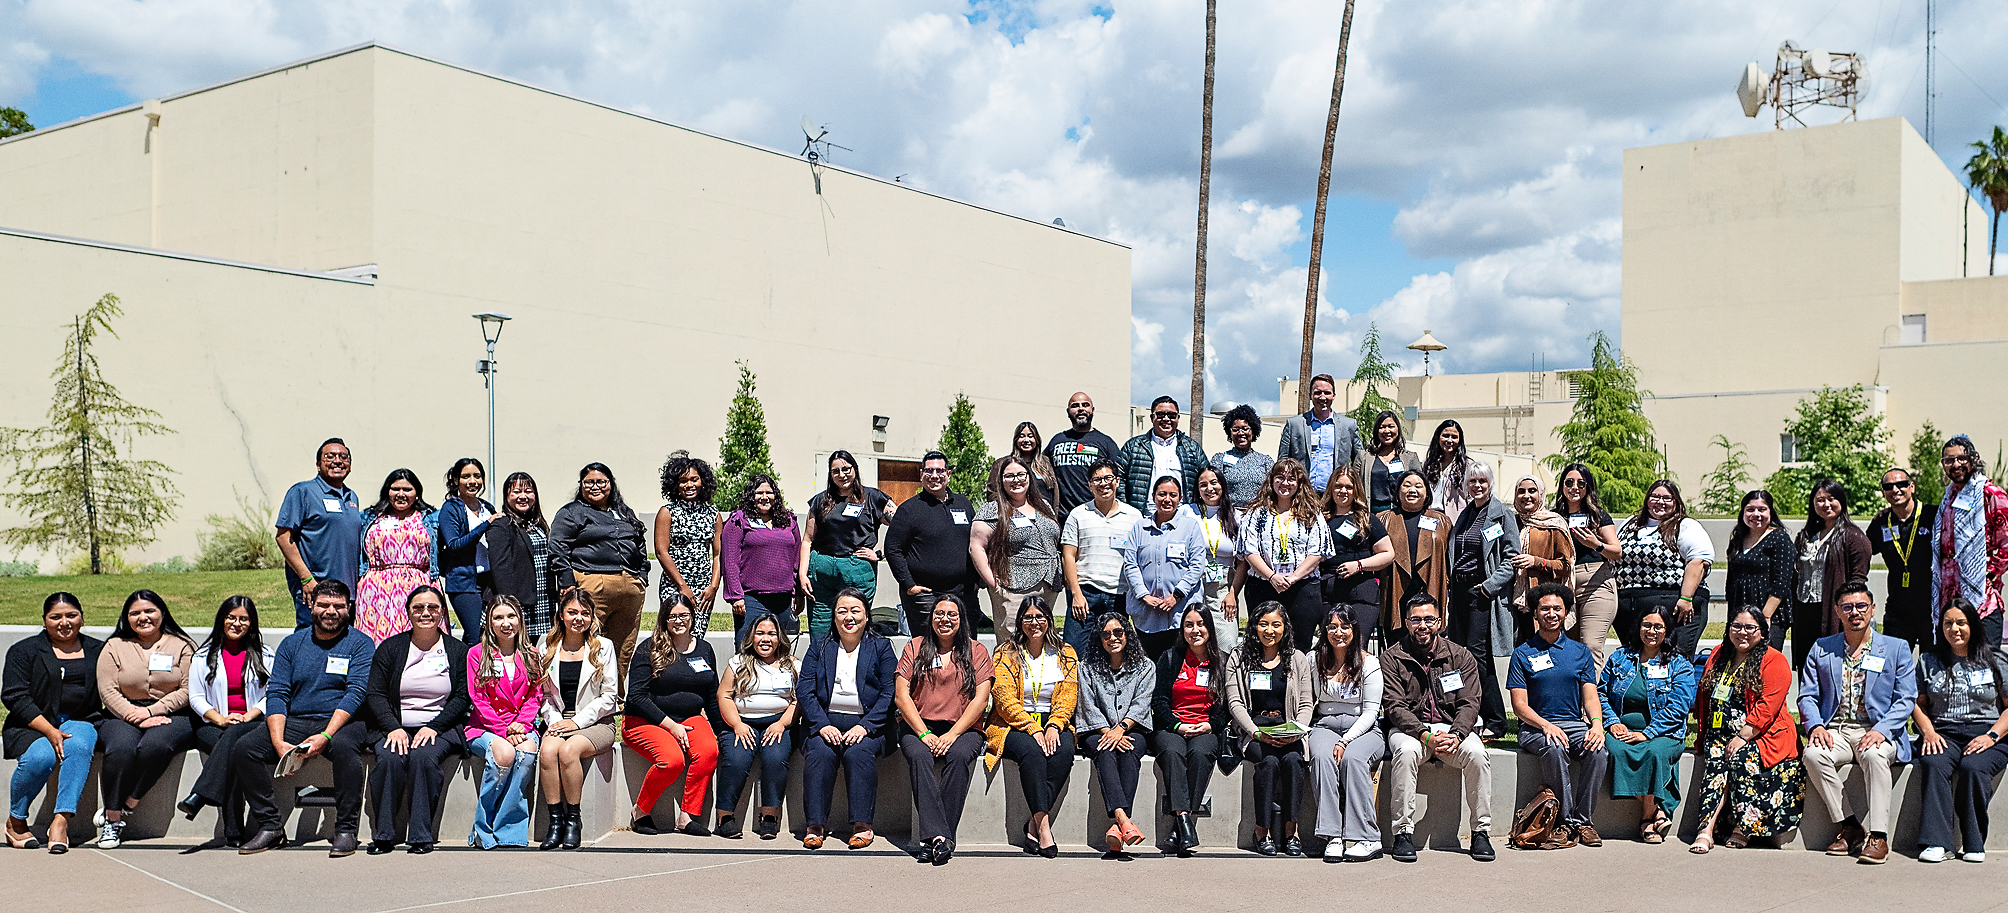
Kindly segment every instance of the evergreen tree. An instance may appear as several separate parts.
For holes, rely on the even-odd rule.
[[[173,516],[179,495],[166,464],[123,457],[136,437],[171,434],[155,411],[128,402],[102,375],[93,349],[100,331],[118,338],[110,320],[122,315],[117,296],[108,293],[75,319],[62,356],[51,376],[56,385],[45,427],[30,429],[0,428],[0,461],[12,464],[8,490],[0,494],[0,501],[24,515],[28,525],[0,531],[0,539],[15,547],[68,548],[88,554],[91,574],[102,573],[110,551],[152,543],[155,529]]]
[[[1595,472],[1601,505],[1613,515],[1632,514],[1642,505],[1646,491],[1655,480],[1665,477],[1665,459],[1658,447],[1650,421],[1643,415],[1642,402],[1645,393],[1638,385],[1638,368],[1616,350],[1603,331],[1591,333],[1592,361],[1590,369],[1572,374],[1580,389],[1570,420],[1554,429],[1562,447],[1543,461],[1557,472],[1570,463],[1582,463]]]
[[[720,440],[719,461],[714,505],[723,511],[737,510],[749,480],[755,473],[776,477],[771,460],[763,407],[756,395],[756,377],[744,360],[736,361],[739,371],[739,383],[726,417],[726,431]]]
[[[1357,422],[1364,438],[1372,439],[1374,421],[1382,410],[1400,411],[1395,402],[1378,391],[1376,383],[1393,385],[1395,364],[1385,359],[1381,352],[1377,324],[1371,323],[1360,344],[1360,360],[1351,379],[1352,383],[1365,384],[1358,405],[1347,414]]]
[[[1926,420],[1912,437],[1909,448],[1908,470],[1914,482],[1913,495],[1919,504],[1941,503],[1946,483],[1939,462],[1945,437],[1930,420]]]
[[[1696,507],[1700,512],[1718,516],[1731,516],[1738,512],[1742,497],[1753,481],[1751,474],[1752,465],[1743,446],[1729,441],[1725,435],[1717,434],[1710,442],[1710,447],[1721,448],[1724,459],[1713,469],[1702,477],[1703,489],[1697,500]]]
[[[974,406],[964,393],[959,392],[940,434],[937,449],[947,456],[951,474],[950,489],[970,499],[973,504],[980,504],[986,497],[990,459],[981,428],[974,418]]]
[[[31,132],[35,129],[24,112],[18,109],[10,107],[0,107],[0,139],[6,138]]]
[[[1891,434],[1881,415],[1874,412],[1865,386],[1858,384],[1843,388],[1824,387],[1810,400],[1800,399],[1795,417],[1785,423],[1785,432],[1796,437],[1801,465],[1782,467],[1765,482],[1783,510],[1803,509],[1812,485],[1822,479],[1834,479],[1848,492],[1850,512],[1861,513],[1880,503],[1880,476],[1895,463],[1887,449]]]

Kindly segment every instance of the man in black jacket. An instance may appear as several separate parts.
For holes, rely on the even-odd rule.
[[[1404,640],[1385,649],[1380,657],[1384,684],[1383,707],[1388,730],[1390,809],[1394,817],[1395,838],[1389,855],[1401,862],[1416,862],[1417,854],[1413,836],[1416,778],[1421,762],[1433,758],[1461,770],[1473,828],[1469,854],[1480,862],[1497,858],[1489,842],[1491,777],[1488,755],[1476,732],[1481,694],[1478,660],[1467,650],[1442,635],[1443,608],[1426,592],[1408,598],[1404,611]]]
[[[942,595],[956,595],[973,619],[984,617],[974,597],[973,572],[969,551],[970,523],[975,512],[968,499],[949,490],[949,471],[946,455],[934,450],[922,457],[920,477],[922,491],[900,506],[888,528],[884,552],[901,594],[901,601],[911,635],[926,633],[933,605]]]

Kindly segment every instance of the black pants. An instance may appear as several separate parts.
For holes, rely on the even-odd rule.
[[[1220,750],[1220,736],[1211,732],[1186,737],[1167,730],[1153,731],[1151,739],[1153,751],[1158,760],[1166,793],[1168,810],[1175,813],[1193,811],[1203,803]]]
[[[1449,636],[1453,642],[1465,647],[1477,661],[1481,687],[1480,726],[1496,733],[1505,731],[1505,708],[1492,651],[1490,599],[1480,599],[1472,590],[1473,583],[1452,581],[1448,584],[1452,605],[1449,615]]]
[[[335,825],[338,833],[359,833],[365,777],[362,755],[370,739],[361,722],[351,722],[336,733],[324,752],[333,766],[333,782],[336,799]],[[284,822],[274,801],[273,771],[279,755],[269,737],[243,737],[238,740],[234,766],[235,778],[245,800],[251,823],[258,831],[283,829]],[[295,744],[326,729],[329,717],[287,716],[282,737],[289,744]],[[259,728],[268,732],[263,721],[258,721]]]
[[[1131,749],[1123,750],[1101,747],[1101,730],[1086,732],[1081,737],[1081,750],[1090,756],[1094,764],[1101,794],[1107,814],[1112,818],[1117,810],[1133,814],[1134,801],[1139,781],[1141,762],[1145,750],[1144,737],[1139,733],[1131,735]]]
[[[1327,574],[1322,579],[1323,603],[1333,610],[1342,608],[1353,618],[1356,642],[1366,644],[1378,629],[1382,611],[1380,581],[1373,574],[1359,574],[1345,579]],[[1313,630],[1313,641],[1322,636],[1322,630]],[[1382,632],[1384,638],[1393,638],[1399,636],[1390,632]],[[1382,643],[1391,643],[1391,639],[1384,639]],[[1322,616],[1317,622],[1322,625]]]
[[[1243,616],[1251,625],[1256,615],[1256,609],[1266,602],[1274,601],[1283,605],[1291,623],[1294,648],[1300,651],[1309,651],[1314,644],[1324,611],[1320,585],[1317,579],[1302,580],[1282,593],[1276,592],[1267,581],[1251,578],[1245,583]]]
[[[965,618],[969,620],[971,633],[975,632],[977,619],[989,620],[976,600],[973,587],[966,580],[952,587],[935,587],[931,592],[918,595],[901,594],[901,603],[911,636],[925,636],[930,629],[930,616],[934,605],[942,596],[953,595],[962,601],[965,608]]]
[[[1178,626],[1161,632],[1139,633],[1140,647],[1153,661],[1165,653],[1175,649],[1182,639],[1182,635]]]
[[[1244,751],[1244,762],[1251,766],[1253,773],[1257,824],[1280,836],[1279,829],[1282,823],[1295,823],[1300,787],[1306,772],[1304,744],[1301,739],[1281,746],[1272,746],[1257,740],[1250,740]]]
[[[239,740],[245,738],[270,738],[264,719],[258,719],[225,727],[206,723],[197,726],[194,731],[194,740],[198,748],[207,756],[200,774],[191,792],[219,809],[226,840],[237,841],[249,836],[245,831],[246,813],[242,795],[236,784],[234,766]]]
[[[1698,587],[1693,598],[1694,611],[1689,621],[1683,624],[1676,622],[1680,593],[1679,588],[1638,588],[1620,589],[1618,610],[1613,627],[1623,643],[1635,643],[1639,622],[1649,609],[1658,609],[1668,621],[1667,643],[1674,651],[1690,661],[1694,659],[1701,637],[1708,622],[1708,591]],[[1806,649],[1810,650],[1812,638],[1806,638]],[[1773,638],[1781,636],[1774,625]],[[1801,653],[1801,662],[1793,664],[1795,669],[1802,665],[1803,657]],[[1815,621],[1814,633],[1819,629]]]
[[[917,819],[914,837],[921,842],[940,835],[954,841],[965,804],[974,764],[986,744],[980,732],[970,731],[958,736],[944,756],[937,758],[920,738],[910,733],[901,737],[901,749],[909,761],[911,785],[915,801]],[[944,733],[953,725],[949,722],[929,721],[930,729],[937,735]]]
[[[387,732],[369,732],[369,742],[376,760],[369,778],[370,798],[374,804],[372,839],[378,842],[424,844],[437,843],[434,816],[445,791],[449,775],[442,765],[446,758],[464,754],[466,745],[460,727],[450,727],[423,747],[412,746],[402,755],[383,745]],[[401,806],[408,811],[407,825],[401,832],[395,821]],[[420,727],[404,727],[407,738],[415,736]]]
[[[1074,744],[1070,733],[1061,732],[1053,755],[1047,756],[1032,734],[1013,729],[1007,733],[1002,749],[1003,756],[1016,764],[1029,811],[1034,814],[1054,811],[1059,793],[1069,780],[1074,754]]]
[[[2008,767],[2008,747],[1998,744],[1970,755],[1963,754],[1966,744],[1988,728],[1986,723],[1939,726],[1936,731],[1947,741],[1946,750],[1926,755],[1919,747],[1913,758],[1923,779],[1923,804],[1918,839],[1919,844],[1955,850],[1955,828],[1965,852],[1983,852],[1989,824],[1988,805],[1994,792],[1993,779]]]
[[[104,809],[122,809],[127,799],[140,799],[158,781],[174,758],[193,746],[193,721],[186,715],[178,714],[164,718],[168,721],[156,726],[143,728],[116,718],[109,718],[98,722],[99,749],[103,756],[99,775]]]
[[[1795,602],[1792,607],[1792,617],[1790,625],[1792,668],[1797,671],[1803,667],[1814,644],[1821,635],[1822,622],[1826,609],[1823,603]]]

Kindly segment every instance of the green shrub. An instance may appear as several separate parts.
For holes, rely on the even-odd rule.
[[[275,569],[283,566],[283,557],[278,547],[269,519],[274,514],[266,503],[254,507],[241,495],[238,499],[239,513],[230,516],[211,514],[206,517],[208,531],[197,535],[200,551],[195,563],[197,569],[207,571]]]

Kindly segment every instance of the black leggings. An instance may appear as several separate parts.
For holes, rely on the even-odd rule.
[[[144,728],[115,717],[98,722],[99,746],[103,759],[99,775],[104,809],[123,809],[126,800],[142,798],[160,778],[173,759],[193,745],[193,721],[186,714],[164,717],[166,723]]]
[[[1314,644],[1324,611],[1320,583],[1315,579],[1300,581],[1282,593],[1276,592],[1269,583],[1250,576],[1244,587],[1245,609],[1241,615],[1251,623],[1256,616],[1255,609],[1266,602],[1275,601],[1283,605],[1291,623],[1294,648],[1300,651],[1309,651]]]
[[[1014,729],[1007,732],[1001,753],[1018,766],[1020,781],[1030,813],[1052,812],[1057,804],[1059,792],[1068,781],[1074,756],[1074,745],[1071,733],[1061,732],[1054,753],[1048,757],[1032,734]]]

